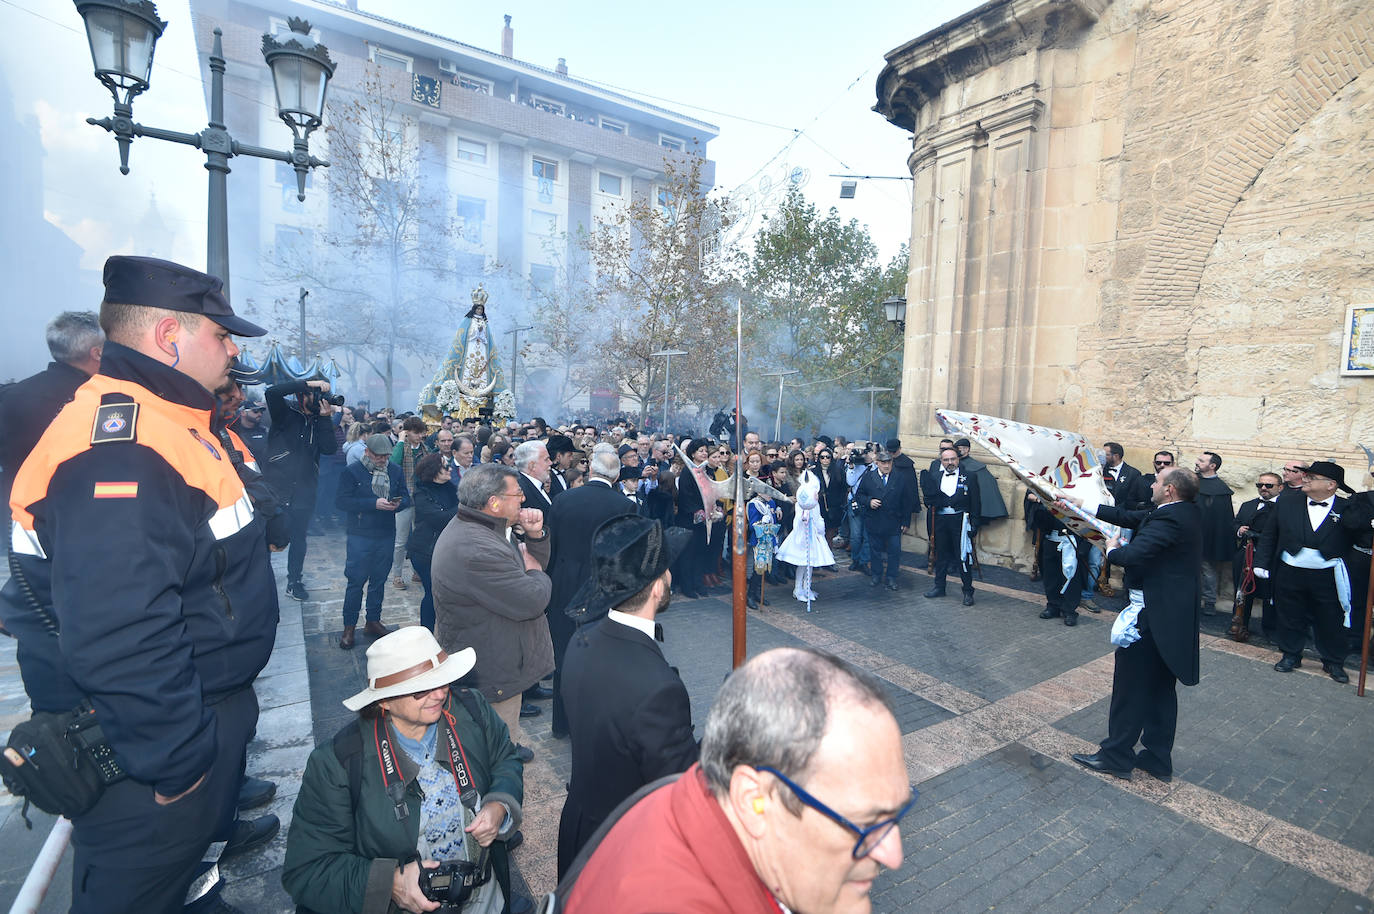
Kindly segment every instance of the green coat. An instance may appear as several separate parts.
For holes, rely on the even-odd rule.
[[[354,810],[347,771],[339,759],[332,740],[319,745],[310,755],[293,811],[282,877],[283,886],[301,908],[334,914],[390,914],[399,910],[391,901],[392,876],[398,865],[416,858],[422,794],[415,780],[419,771],[403,751],[396,754],[406,785],[409,816],[399,822],[385,790],[371,721],[358,720],[362,735],[361,778],[358,807]],[[505,725],[486,701],[474,692],[483,719],[478,726],[461,702],[450,698],[450,710],[457,722],[458,736],[483,802],[500,801],[510,810],[512,821],[507,837],[520,827],[524,771]],[[499,838],[491,844],[493,872],[510,906],[509,860],[504,838]],[[440,732],[437,745],[447,748],[447,738]]]

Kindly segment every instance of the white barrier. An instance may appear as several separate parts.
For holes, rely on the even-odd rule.
[[[49,888],[70,839],[72,828],[71,822],[66,817],[58,817],[10,908],[10,914],[36,914]]]

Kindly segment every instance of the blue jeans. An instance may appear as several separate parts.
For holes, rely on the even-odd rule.
[[[869,533],[870,547],[872,557],[871,566],[872,577],[876,580],[881,580],[884,576],[884,558],[886,558],[886,578],[891,584],[896,582],[899,570],[901,547],[901,534],[897,533],[889,536],[875,536]]]
[[[848,512],[850,535],[850,548],[851,562],[866,566],[870,561],[870,550],[869,539],[863,517],[854,513],[852,509]]]
[[[1094,591],[1103,561],[1103,553],[1100,547],[1092,546],[1088,557],[1087,570],[1081,599],[1088,600]]]
[[[435,627],[435,613],[431,585],[431,577],[432,555],[408,553],[412,568],[421,579],[424,590],[424,594],[420,607],[420,624],[433,632]]]
[[[346,545],[346,558],[344,570],[347,584],[343,607],[343,625],[356,626],[363,599],[363,587],[367,583],[367,602],[366,621],[380,621],[384,586],[392,563],[394,542],[389,536],[384,538],[348,534]]]

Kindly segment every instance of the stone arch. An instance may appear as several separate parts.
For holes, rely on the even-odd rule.
[[[1359,17],[1302,61],[1293,76],[1275,90],[1205,168],[1184,201],[1166,209],[1151,236],[1144,267],[1132,297],[1132,305],[1154,307],[1191,306],[1209,254],[1235,205],[1290,136],[1311,119],[1338,91],[1374,65],[1374,12]]]

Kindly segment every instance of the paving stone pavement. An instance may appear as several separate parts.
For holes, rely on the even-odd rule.
[[[1006,569],[984,568],[974,608],[960,607],[957,597],[925,600],[924,556],[906,553],[900,593],[871,589],[865,576],[842,572],[817,577],[820,598],[809,615],[784,586],[766,589],[770,605],[750,615],[747,630],[750,655],[777,646],[811,643],[873,670],[890,688],[901,728],[910,776],[922,795],[902,829],[906,863],[874,884],[874,911],[1301,911],[1374,911],[1374,779],[1366,763],[1374,746],[1368,701],[1309,669],[1285,677],[1270,670],[1276,656],[1263,642],[1239,645],[1224,639],[1226,616],[1204,618],[1203,681],[1181,692],[1175,780],[1167,786],[1138,772],[1130,782],[1094,775],[1067,759],[1104,736],[1112,663],[1108,626],[1125,600],[1097,598],[1102,615],[1083,614],[1076,628],[1036,618],[1044,603],[1040,586]],[[347,653],[336,646],[343,589],[341,535],[312,538],[306,581],[313,599],[302,604],[283,597],[277,649],[258,689],[263,715],[248,770],[278,781],[283,834],[267,847],[226,865],[227,898],[248,912],[293,911],[279,881],[290,809],[309,750],[351,718],[338,702],[365,680],[365,642]],[[553,887],[557,823],[570,766],[569,744],[550,737],[548,703],[542,716],[522,722],[536,760],[526,767],[525,845],[514,854],[520,888],[541,892]],[[663,617],[666,654],[688,686],[697,734],[730,662],[729,595],[719,592],[702,600],[675,600]],[[35,832],[25,832],[11,800],[0,806],[0,838],[11,851],[0,865],[0,903],[9,903],[52,818],[35,816]],[[0,639],[0,731],[27,714],[10,639]],[[388,582],[383,618],[389,625],[418,622],[419,584],[397,593]],[[42,911],[64,911],[69,863]]]

